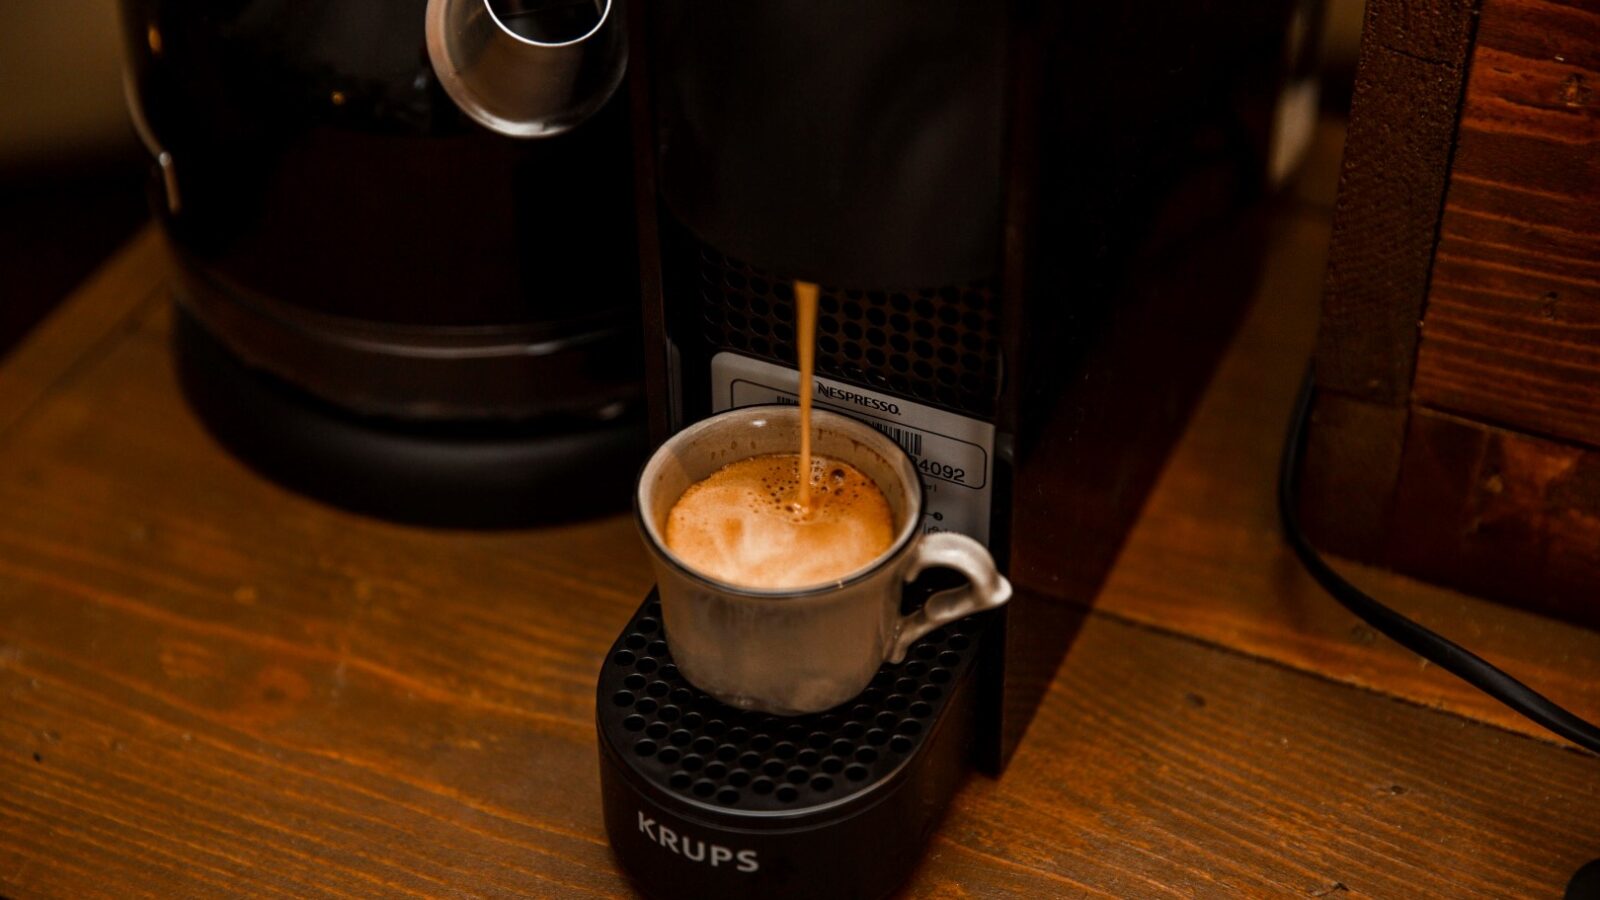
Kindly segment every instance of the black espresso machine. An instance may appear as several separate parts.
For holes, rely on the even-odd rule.
[[[655,442],[699,419],[739,405],[792,401],[807,389],[818,405],[862,418],[899,440],[924,472],[927,530],[958,530],[986,542],[1017,590],[1009,607],[932,632],[853,701],[821,714],[780,718],[721,706],[679,675],[655,597],[647,597],[613,645],[597,680],[597,723],[605,823],[619,862],[647,895],[677,898],[884,896],[904,880],[966,771],[1002,772],[1256,281],[1275,110],[1291,59],[1291,4],[1278,0],[1219,5],[1186,0],[1161,7],[990,0],[646,0],[628,5],[589,0],[604,23],[588,36],[553,48],[509,41],[497,25],[518,6],[506,0],[434,0],[444,11],[429,39],[445,87],[481,123],[509,133],[535,133],[520,111],[549,100],[545,82],[574,87],[594,78],[582,45],[627,46],[647,405]],[[821,284],[816,383],[797,388],[793,279]],[[911,587],[909,606],[937,586],[937,577]]]
[[[647,895],[677,898],[885,896],[904,880],[965,773],[1003,771],[1255,283],[1274,112],[1289,59],[1291,5],[1283,0],[1136,6],[1009,0],[635,0],[432,0],[427,5],[428,73],[417,70],[438,126],[472,143],[435,101],[446,95],[496,142],[505,135],[566,142],[598,123],[630,121],[633,160],[608,183],[632,185],[632,207],[603,209],[635,230],[643,328],[642,377],[653,440],[731,406],[794,400],[797,391],[793,279],[821,284],[815,403],[865,420],[899,440],[924,472],[927,530],[959,530],[987,543],[1017,591],[1007,608],[932,632],[851,702],[820,714],[780,718],[720,706],[679,675],[655,597],[646,597],[609,652],[598,677],[596,714],[605,823],[619,862]],[[347,93],[321,112],[331,122],[358,96]],[[937,577],[913,586],[908,606],[937,586]],[[258,190],[248,197],[268,210],[283,199]],[[545,197],[532,189],[518,201],[536,213]],[[386,110],[394,98],[381,92],[358,99]],[[615,60],[626,60],[627,84],[606,102],[620,75]],[[537,13],[554,32],[517,26]],[[529,184],[550,186],[548,171],[528,171]],[[280,2],[306,16],[317,5]]]
[[[767,0],[749,3],[655,0],[630,7],[631,78],[646,341],[646,383],[654,439],[728,407],[795,400],[794,278],[821,284],[814,403],[867,421],[899,440],[924,474],[927,530],[957,529],[986,542],[1017,590],[1005,609],[929,634],[900,665],[886,665],[860,698],[828,712],[791,719],[746,713],[716,704],[678,676],[653,598],[623,630],[600,674],[597,707],[606,826],[619,859],[645,892],[658,897],[879,897],[901,884],[965,771],[1002,772],[1256,282],[1274,117],[1289,60],[1291,4],[1178,2],[1160,6],[976,0]]]

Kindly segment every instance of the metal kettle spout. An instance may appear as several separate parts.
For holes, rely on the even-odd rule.
[[[626,66],[626,34],[619,0],[429,0],[426,10],[426,44],[431,63],[447,94],[470,118],[495,131],[514,137],[546,137],[566,132],[600,109],[620,85]]]

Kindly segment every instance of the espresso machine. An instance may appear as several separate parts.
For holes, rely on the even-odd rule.
[[[918,463],[927,497],[924,530],[958,530],[986,543],[1017,589],[1009,607],[931,632],[852,701],[822,713],[786,718],[727,708],[681,676],[653,594],[623,628],[598,674],[596,717],[605,823],[619,862],[646,895],[678,898],[885,896],[907,877],[954,790],[970,770],[1002,773],[1256,281],[1273,114],[1285,68],[1289,3],[1259,0],[1228,6],[1181,0],[1154,12],[1112,4],[800,0],[595,2],[602,23],[584,37],[548,46],[506,36],[500,0],[436,0],[444,9],[429,44],[451,96],[489,129],[536,135],[552,95],[578,105],[598,54],[626,45],[648,419],[654,442],[720,410],[811,395],[818,406],[860,418],[897,440]],[[821,285],[815,383],[798,386],[793,280]],[[912,585],[908,606],[938,587],[937,577]],[[531,86],[549,76],[560,91]]]

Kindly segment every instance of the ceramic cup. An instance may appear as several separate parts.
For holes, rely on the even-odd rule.
[[[1012,591],[983,544],[955,532],[922,533],[922,483],[912,460],[896,442],[865,423],[823,410],[813,410],[813,452],[850,463],[879,485],[895,517],[896,531],[891,547],[868,565],[836,581],[791,589],[756,589],[726,583],[690,568],[665,546],[665,528],[670,509],[689,487],[730,462],[758,455],[795,452],[799,446],[799,410],[791,406],[754,406],[728,411],[693,424],[664,443],[642,469],[635,499],[638,524],[654,566],[668,643],[681,673],[701,690],[732,706],[790,716],[830,709],[858,695],[885,661],[899,663],[913,642],[938,626],[1007,603]],[[907,584],[929,568],[949,568],[966,577],[966,585],[933,594],[922,607],[908,615],[900,613]]]

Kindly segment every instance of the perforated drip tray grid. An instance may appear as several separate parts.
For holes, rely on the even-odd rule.
[[[691,801],[731,811],[797,811],[845,798],[889,776],[917,750],[940,715],[952,690],[973,663],[983,625],[981,619],[967,619],[934,631],[916,643],[900,665],[885,664],[858,698],[826,712],[795,717],[776,716],[728,707],[696,689],[677,672],[662,625],[660,605],[652,596],[641,607],[612,650],[599,678],[599,726],[637,771],[662,788]]]

